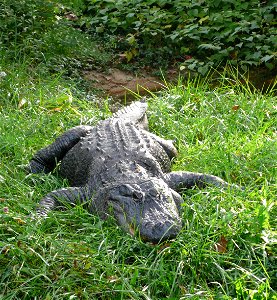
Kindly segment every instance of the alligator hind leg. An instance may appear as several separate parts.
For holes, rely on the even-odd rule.
[[[177,156],[178,153],[177,150],[173,144],[173,141],[171,140],[166,140],[152,133],[148,132],[146,134],[150,135],[154,140],[160,144],[167,154],[170,159],[171,159]]]
[[[56,139],[53,143],[46,147],[38,151],[31,160],[29,164],[28,169],[31,173],[42,173],[40,172],[48,173],[52,171],[55,167],[58,161],[60,161],[69,150],[80,141],[81,138],[85,136],[91,131],[93,127],[89,126],[81,125],[73,128],[67,131]]]
[[[207,174],[190,172],[178,171],[174,172],[171,172],[165,175],[166,182],[168,183],[169,187],[176,191],[180,191],[182,189],[189,189],[195,186],[202,188],[211,185],[222,188],[233,187],[238,187],[235,185],[231,185],[226,182],[220,178],[219,177]]]

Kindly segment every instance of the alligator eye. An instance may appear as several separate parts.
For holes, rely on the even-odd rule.
[[[132,195],[133,200],[136,201],[141,201],[143,198],[143,194],[140,192],[134,191]]]

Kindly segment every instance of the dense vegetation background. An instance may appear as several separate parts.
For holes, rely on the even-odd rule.
[[[238,1],[234,0],[198,1],[150,1],[26,0],[3,0],[0,4],[0,299],[173,299],[249,299],[253,300],[276,299],[277,271],[276,232],[277,228],[276,191],[276,82],[262,94],[240,72],[247,67],[261,67],[273,73],[276,59],[276,4],[272,1]],[[122,67],[137,65],[168,66],[173,63],[186,70],[195,70],[205,75],[209,68],[228,62],[228,68],[217,69],[213,77],[179,80],[175,86],[165,82],[165,90],[158,94],[148,93],[150,130],[165,138],[175,140],[180,154],[173,164],[173,169],[204,172],[220,176],[229,182],[244,186],[246,190],[221,190],[211,187],[204,190],[183,191],[184,202],[182,216],[185,225],[178,237],[169,243],[158,245],[148,244],[123,232],[112,218],[106,221],[90,214],[79,205],[64,211],[51,213],[48,219],[39,221],[30,219],[29,214],[35,210],[36,204],[47,192],[68,184],[55,174],[43,175],[26,174],[24,167],[35,152],[52,141],[68,128],[80,124],[93,124],[110,115],[113,99],[95,97],[95,91],[89,89],[79,71],[88,68],[105,69],[116,62],[119,53],[124,60],[119,60]]]
[[[0,3],[0,16],[1,46],[15,49],[19,45],[24,45],[19,49],[25,53],[32,54],[36,59],[49,61],[53,58],[53,54],[68,54],[68,44],[75,44],[77,49],[75,54],[81,49],[80,57],[90,54],[82,52],[87,50],[82,44],[82,40],[76,30],[72,30],[72,26],[86,32],[91,36],[100,38],[105,42],[106,46],[124,52],[128,61],[138,59],[162,65],[167,61],[177,60],[185,68],[206,74],[211,66],[215,67],[228,61],[245,69],[252,66],[264,66],[271,70],[275,67],[277,38],[276,31],[276,13],[277,5],[274,0],[263,1],[259,0],[242,1],[232,0],[218,0],[214,1],[194,0],[183,0],[171,1],[159,0],[137,1],[120,0],[116,1],[110,0],[41,1],[21,0],[17,1],[5,0]],[[51,57],[46,56],[50,50]]]

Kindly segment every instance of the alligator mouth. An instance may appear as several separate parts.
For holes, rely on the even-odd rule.
[[[159,238],[147,235],[140,232],[139,228],[135,228],[135,226],[131,224],[130,226],[129,224],[129,231],[128,229],[129,234],[133,237],[137,236],[138,237],[144,242],[149,242],[153,244],[158,244],[165,241],[169,241],[175,239],[178,234],[180,230],[176,230],[176,226],[174,225],[168,228],[168,230],[160,237]]]
[[[175,239],[177,235],[178,235],[181,229],[181,225],[177,224],[173,224],[168,222],[163,222],[165,223],[159,222],[161,223],[154,224],[153,223],[151,227],[148,227],[146,231],[150,231],[147,234],[142,231],[144,231],[143,229],[139,230],[138,229],[139,233],[141,239],[146,242],[151,242],[155,244],[158,244],[165,241],[169,241]]]

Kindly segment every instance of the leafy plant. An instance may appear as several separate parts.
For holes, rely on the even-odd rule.
[[[183,59],[183,66],[203,74],[207,73],[209,67],[214,66],[223,61],[230,61],[243,67],[264,65],[270,69],[274,67],[276,56],[276,22],[274,18],[277,6],[273,1],[262,2],[258,0],[244,1],[234,0],[230,1],[224,0],[211,1],[195,0],[179,0],[170,2],[162,0],[137,1],[117,0],[86,0],[86,10],[80,22],[81,26],[86,25],[89,30],[98,34],[119,34],[128,39],[131,34],[136,40],[136,44],[139,45],[136,55],[154,57],[161,52],[165,55],[178,56]],[[122,47],[129,52],[134,48],[130,44],[122,43]]]
[[[21,43],[24,41],[27,45],[30,40],[39,38],[39,37],[46,29],[50,28],[55,25],[57,20],[56,17],[58,10],[58,8],[53,1],[44,1],[40,0],[36,1],[27,0],[23,0],[13,1],[5,0],[1,1],[0,8],[0,12],[1,20],[0,24],[1,36],[1,41],[2,45],[16,45]]]

